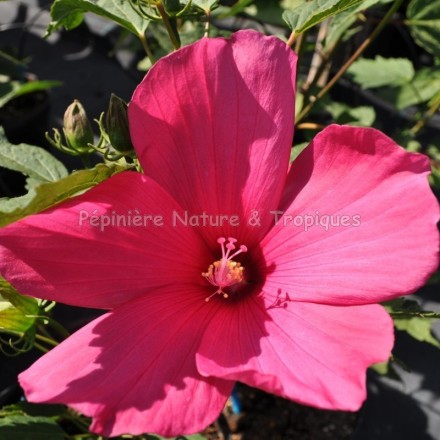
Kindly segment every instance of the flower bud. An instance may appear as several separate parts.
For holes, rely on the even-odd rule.
[[[113,93],[111,96],[108,110],[106,114],[106,128],[111,144],[115,150],[121,153],[126,154],[133,152],[133,147],[130,136],[127,112],[127,104],[120,98]]]
[[[64,115],[64,126],[63,130],[68,146],[81,154],[90,152],[89,144],[93,143],[93,132],[85,111],[79,100],[75,100],[67,109]]]

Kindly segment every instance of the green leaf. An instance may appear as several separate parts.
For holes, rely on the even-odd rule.
[[[325,48],[327,49],[331,48],[335,43],[341,39],[345,41],[364,27],[358,26],[350,31],[348,31],[351,26],[358,21],[358,17],[359,13],[380,4],[388,3],[395,0],[363,0],[358,4],[346,9],[346,10],[334,17],[329,26],[329,31],[325,41]]]
[[[300,154],[309,144],[308,142],[303,142],[292,147],[290,157],[290,162],[293,162]]]
[[[439,190],[440,190],[440,169],[436,167],[432,166],[431,174],[429,177],[430,184],[435,188]]]
[[[86,190],[114,175],[126,169],[120,166],[108,166],[103,164],[99,164],[94,168],[75,172],[70,175],[55,182],[44,183],[33,189],[27,195],[20,197],[0,200],[0,226],[4,226],[28,215],[37,213]]]
[[[411,33],[416,42],[424,49],[436,56],[440,56],[440,0],[432,0],[428,1],[424,0],[412,0],[408,6],[407,11],[407,24],[409,24]]]
[[[378,374],[400,382],[402,382],[402,379],[395,367],[398,366],[405,371],[409,371],[408,367],[401,361],[392,354],[391,358],[384,362],[373,364],[370,368]]]
[[[430,278],[428,279],[427,284],[435,284],[440,283],[440,270],[437,270],[436,272],[432,274]]]
[[[44,404],[38,403],[38,404],[25,401],[21,401],[16,404],[10,406],[14,409],[33,417],[52,417],[61,416],[66,410],[66,406],[59,404]]]
[[[180,10],[180,1],[178,0],[163,0],[163,2],[165,9],[167,12],[172,14],[174,13],[178,13]]]
[[[402,381],[401,377],[399,375],[396,371],[393,365],[393,358],[384,362],[373,364],[370,368],[374,371],[380,375],[385,376],[391,378],[395,380]]]
[[[3,107],[5,104],[13,99],[26,94],[47,90],[51,88],[60,86],[63,84],[59,81],[51,81],[48,80],[44,81],[32,81],[24,83],[17,81],[10,81],[7,83],[0,83],[0,107]]]
[[[328,18],[344,11],[347,9],[360,4],[363,0],[312,0],[312,1],[301,4],[291,10],[283,12],[283,18],[291,30],[298,34],[299,34]]]
[[[413,79],[415,72],[412,64],[407,58],[384,58],[379,55],[374,59],[359,59],[352,64],[348,70],[348,74],[352,75],[355,82],[365,89],[387,86],[397,86],[409,83]]]
[[[425,342],[435,346],[435,347],[440,348],[440,343],[433,335],[431,329],[433,322],[437,319],[422,317],[415,317],[411,318],[395,318],[394,323],[397,330],[404,331],[406,332],[415,339],[419,341]]]
[[[376,363],[378,364],[373,364],[370,368],[376,372],[381,375],[387,375],[389,371],[389,361],[384,361],[386,362]]]
[[[10,440],[65,440],[64,431],[52,419],[44,417],[32,417],[24,415],[12,415],[0,419],[0,438]]]
[[[15,92],[19,86],[19,82],[17,81],[11,81],[8,79],[2,80],[1,76],[0,79],[0,108],[2,107],[8,102],[15,97]]]
[[[384,306],[389,313],[393,318],[410,318],[414,317],[425,318],[440,318],[440,313],[432,311],[426,311],[422,310],[420,306],[417,302],[413,300],[409,300],[405,298],[397,298],[399,299],[392,300],[385,303]]]
[[[256,0],[239,0],[232,5],[233,6],[228,7],[224,6],[220,6],[216,7],[214,15],[219,18],[225,18],[234,16],[245,10],[247,6],[255,1]],[[269,0],[265,0],[263,1],[267,1]]]
[[[42,182],[53,182],[67,176],[68,172],[63,164],[42,148],[26,144],[12,145],[6,138],[2,129],[0,127],[0,166],[12,170],[20,172],[32,178]]]
[[[234,4],[231,8],[222,7],[220,8],[226,10],[220,16],[220,18],[234,15],[236,6],[240,3],[244,4],[243,10],[246,7],[246,14],[259,22],[263,22],[266,24],[272,24],[277,26],[284,27],[285,23],[282,18],[282,14],[285,9],[280,4],[279,0],[257,0],[245,2],[242,0]],[[303,0],[298,0],[299,2],[303,3]],[[226,14],[230,11],[230,15]],[[252,4],[249,7],[248,4]]]
[[[210,12],[218,7],[218,1],[220,0],[192,0],[192,6],[193,6],[197,7],[202,10],[207,14],[211,13]]]
[[[206,437],[200,434],[196,434],[192,435],[190,435],[178,437],[177,436],[176,440],[206,440]]]
[[[131,6],[129,0],[55,0],[52,5],[51,10],[51,14],[52,20],[47,29],[47,35],[63,26],[68,30],[72,29],[78,26],[82,23],[85,13],[90,12],[113,21],[130,32],[138,36],[143,35],[149,24],[149,20],[140,16]]]
[[[25,314],[34,314],[38,312],[38,301],[34,298],[22,295],[15,290],[6,280],[0,277],[0,295],[9,302],[16,308]]]
[[[401,86],[389,88],[382,90],[378,90],[378,94],[384,99],[401,110],[410,106],[429,101],[433,96],[440,92],[440,69],[434,67],[432,68],[423,68],[417,71],[412,81]]]
[[[373,125],[376,115],[373,107],[366,106],[352,107],[344,103],[333,101],[326,105],[325,109],[331,113],[335,123],[353,125],[369,127]]]
[[[0,69],[1,75],[15,79],[20,76],[24,69],[25,71],[26,64],[22,61],[15,58],[10,54],[0,50]]]
[[[0,331],[17,334],[23,334],[32,326],[35,320],[34,316],[39,313],[39,306],[37,300],[33,298],[24,296],[20,294],[8,283],[4,279],[0,278]]]
[[[34,322],[34,318],[27,318],[24,314],[14,307],[6,300],[0,295],[0,333],[3,332],[15,334],[23,334],[32,326]]]
[[[398,299],[390,301],[384,304],[385,309],[389,312],[394,321],[394,324],[397,330],[404,331],[417,340],[428,343],[437,347],[440,348],[440,342],[433,336],[431,329],[433,323],[440,317],[440,313],[432,311],[427,311],[421,310],[419,304],[415,301],[404,298],[398,298]]]

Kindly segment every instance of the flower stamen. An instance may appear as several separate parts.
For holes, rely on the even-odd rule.
[[[222,295],[226,299],[229,295],[222,289],[240,283],[244,280],[244,267],[239,263],[232,260],[238,254],[247,252],[247,246],[241,245],[237,251],[231,254],[236,248],[235,243],[238,241],[234,238],[228,237],[226,244],[226,238],[221,237],[216,241],[221,245],[222,253],[222,258],[209,265],[208,270],[201,275],[210,283],[218,288],[214,293],[205,299],[206,303],[216,294]]]

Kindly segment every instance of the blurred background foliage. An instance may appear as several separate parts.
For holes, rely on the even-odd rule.
[[[46,29],[44,39],[57,32],[70,31],[83,25],[85,17],[93,16],[111,24],[114,48],[109,55],[121,49],[131,53],[141,77],[160,58],[203,37],[227,36],[236,30],[249,28],[280,37],[295,50],[299,56],[295,127],[291,160],[295,159],[317,132],[330,123],[375,127],[383,131],[409,151],[423,153],[429,156],[432,166],[431,185],[436,195],[440,193],[440,0],[395,0],[94,0],[56,0],[49,4],[51,21]],[[6,133],[0,131],[0,167],[23,176],[24,194],[0,198],[0,227],[31,214],[36,213],[85,190],[126,169],[141,169],[131,145],[127,129],[126,102],[112,95],[108,107],[94,123],[90,120],[81,104],[76,100],[64,115],[64,126],[46,134],[48,144],[40,146],[12,142]],[[34,349],[45,352],[67,336],[67,332],[52,316],[54,304],[22,296],[4,280],[0,279],[0,349],[9,356],[15,356]],[[18,402],[0,409],[0,437],[10,440],[97,439],[88,430],[88,420],[62,406],[44,406]],[[27,60],[21,58],[19,53],[1,47],[1,31],[0,27],[0,123],[4,122],[8,113],[25,96],[32,97],[59,85],[57,81],[33,78],[27,69]],[[432,331],[432,325],[440,316],[437,312],[423,309],[416,298],[393,301],[385,305],[395,322],[395,327],[419,341],[440,347],[439,341]],[[394,357],[390,362],[373,367],[377,372],[398,378],[395,367],[401,368],[401,362]],[[53,156],[56,149],[64,154],[80,157],[83,164],[72,171],[67,169],[59,155]],[[438,272],[429,281],[430,286],[439,286]],[[125,436],[120,438],[159,439],[149,435],[138,437]],[[0,172],[0,188],[7,186]],[[194,440],[206,437],[189,436]]]

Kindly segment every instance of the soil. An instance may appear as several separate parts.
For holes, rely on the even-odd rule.
[[[351,437],[358,419],[358,413],[321,410],[301,405],[237,383],[237,393],[243,409],[238,415],[232,411],[232,406],[230,403],[217,423],[205,430],[204,435],[210,440],[347,440]]]

